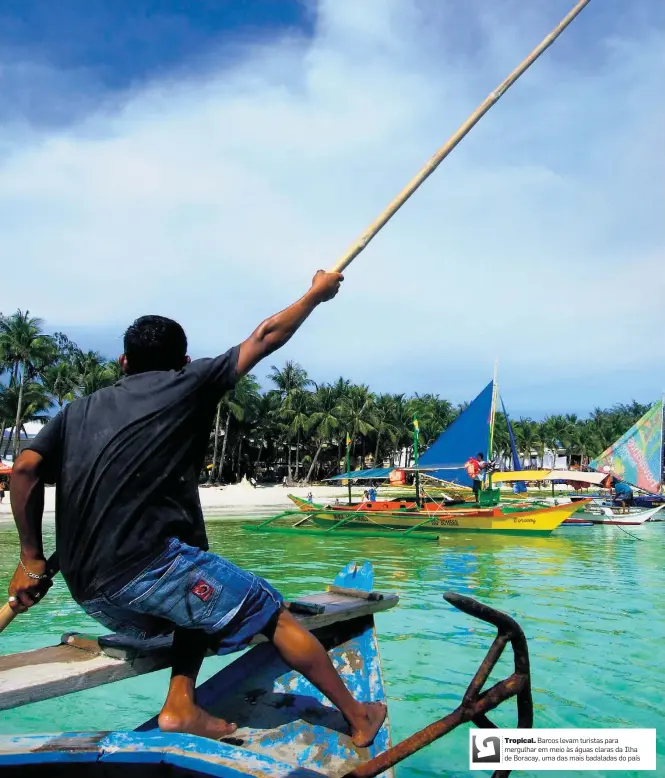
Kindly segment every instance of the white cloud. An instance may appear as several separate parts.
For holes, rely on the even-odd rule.
[[[481,29],[486,46],[463,53],[449,14],[455,3],[432,9],[425,3],[324,0],[318,7],[317,33],[312,41],[291,37],[245,50],[235,64],[212,65],[209,72],[161,81],[129,95],[123,106],[98,111],[66,131],[18,136],[15,124],[0,137],[0,256],[3,260],[3,311],[26,307],[65,330],[69,324],[122,329],[136,315],[154,311],[177,317],[187,329],[194,354],[211,353],[244,337],[262,319],[304,291],[314,270],[330,266],[482,99],[564,14],[569,3],[559,1],[520,24],[518,8],[509,25],[487,16],[468,16],[468,29]],[[319,379],[345,373],[385,390],[434,390],[461,400],[486,383],[497,355],[509,385],[518,392],[537,376],[540,387],[567,381],[617,380],[630,396],[632,377],[613,377],[612,365],[620,362],[630,371],[657,362],[656,370],[640,378],[641,393],[659,392],[664,383],[663,291],[665,248],[661,87],[664,71],[661,36],[649,31],[637,39],[606,40],[601,68],[557,59],[552,48],[500,101],[351,266],[340,298],[320,310],[277,359],[296,357]],[[563,36],[575,36],[575,23]]]

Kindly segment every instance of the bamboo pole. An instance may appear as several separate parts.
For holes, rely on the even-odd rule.
[[[408,199],[435,170],[438,166],[509,88],[562,33],[591,0],[580,0],[577,4],[559,24],[532,52],[484,101],[437,152],[357,240],[329,272],[341,273],[369,243]]]
[[[2,632],[13,620],[17,614],[14,611],[7,602],[0,610],[0,632]]]
[[[438,166],[510,87],[561,34],[588,4],[591,0],[580,0],[577,4],[559,24],[532,52],[485,100],[438,151],[357,240],[330,271],[340,273],[355,259],[389,220],[430,175],[435,171]],[[0,632],[10,623],[16,615],[7,603],[0,610]],[[349,499],[350,497],[350,480],[349,482]]]
[[[11,606],[8,602],[0,608],[0,632],[2,632],[14,619],[18,614]],[[59,571],[59,565],[57,555],[55,552],[46,562],[46,574],[52,579]]]

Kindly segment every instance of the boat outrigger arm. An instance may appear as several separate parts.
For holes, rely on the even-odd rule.
[[[272,645],[263,640],[197,688],[197,699],[213,713],[232,709],[240,728],[232,737],[220,742],[185,735],[160,733],[154,717],[132,732],[68,733],[56,735],[0,736],[0,769],[19,776],[27,766],[51,768],[58,753],[63,761],[110,767],[156,761],[170,768],[210,775],[250,775],[260,778],[335,776],[357,778],[392,775],[392,767],[464,723],[472,722],[482,729],[495,727],[486,714],[514,696],[517,701],[517,728],[534,726],[527,641],[520,626],[509,616],[466,596],[445,592],[444,599],[458,610],[495,626],[498,634],[454,712],[391,747],[388,720],[370,749],[354,748],[339,713],[313,696],[315,691],[304,678],[283,665]],[[58,645],[0,658],[0,709],[6,709],[166,668],[171,660],[171,639],[132,641],[115,634],[95,637],[67,633]],[[396,606],[398,595],[374,591],[372,565],[351,563],[341,571],[328,590],[286,604],[296,617],[320,639],[358,697],[368,701],[385,697],[373,614]],[[514,673],[483,692],[483,686],[509,642],[514,652]],[[496,771],[493,776],[507,776],[510,771]]]

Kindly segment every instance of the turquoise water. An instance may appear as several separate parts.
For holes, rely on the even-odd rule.
[[[509,537],[454,534],[440,545],[423,541],[403,542],[389,539],[251,534],[242,530],[239,520],[209,520],[208,525],[212,549],[273,582],[289,597],[321,590],[349,560],[370,559],[375,566],[376,588],[399,593],[401,600],[395,609],[376,616],[394,743],[454,709],[492,639],[493,631],[452,608],[441,597],[447,589],[472,596],[516,617],[527,635],[531,655],[536,727],[657,727],[660,774],[665,774],[663,657],[665,653],[665,523],[629,529],[634,538],[617,528],[561,528],[548,538],[514,539]],[[158,711],[169,680],[166,671],[1,713],[0,732],[11,733],[87,729],[132,729]],[[45,601],[12,624],[0,637],[0,653],[5,654],[52,644],[66,631],[104,631],[79,610],[59,577]],[[466,725],[411,758],[397,769],[397,777],[483,775],[468,772],[468,734]],[[0,590],[4,590],[16,564],[17,544],[13,527],[0,526]],[[500,726],[514,726],[516,719],[512,702],[491,715]],[[495,681],[511,672],[508,653],[493,676]],[[204,666],[206,677],[228,661],[213,657]],[[590,771],[561,771],[556,774],[597,778],[606,773]],[[608,773],[638,778],[651,773],[626,771]],[[52,525],[46,527],[46,548],[53,548]],[[537,777],[542,773],[522,771],[518,775]]]

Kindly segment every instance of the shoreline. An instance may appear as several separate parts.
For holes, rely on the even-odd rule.
[[[199,496],[205,519],[222,518],[226,516],[232,518],[268,516],[272,513],[290,509],[297,510],[292,501],[288,498],[289,493],[305,499],[311,491],[314,501],[331,501],[337,498],[344,499],[348,493],[347,487],[316,486],[308,487],[284,487],[280,484],[253,487],[245,482],[221,487],[199,487]],[[44,505],[44,521],[53,521],[55,513],[55,487],[46,487]],[[0,505],[0,526],[14,523],[8,494]],[[353,488],[353,496],[362,496],[362,489]]]

